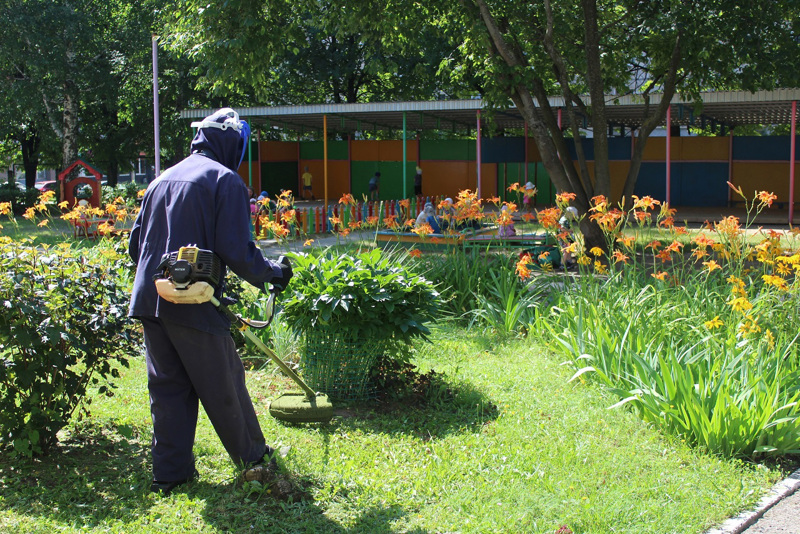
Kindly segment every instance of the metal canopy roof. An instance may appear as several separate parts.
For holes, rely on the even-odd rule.
[[[402,131],[404,114],[408,131],[429,130],[444,130],[463,131],[477,127],[477,112],[481,110],[483,120],[492,115],[495,126],[505,129],[524,127],[523,119],[515,107],[492,111],[485,107],[482,99],[409,102],[393,102],[309,105],[235,108],[241,117],[262,128],[274,128],[299,132],[323,131],[323,117],[327,117],[328,132],[350,133],[357,131]],[[745,91],[726,91],[701,93],[702,105],[695,107],[693,102],[673,97],[671,115],[673,124],[701,126],[714,123],[731,127],[749,124],[790,124],[792,101],[800,100],[800,89],[779,89],[752,93]],[[608,96],[606,107],[609,125],[638,128],[645,118],[645,106],[640,96]],[[179,115],[184,119],[196,119],[205,117],[215,111],[210,109],[184,110]],[[562,108],[564,103],[562,97],[552,97],[548,100],[553,108]],[[661,101],[662,94],[650,95],[650,109]]]

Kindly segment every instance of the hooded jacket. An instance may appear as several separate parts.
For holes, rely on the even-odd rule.
[[[130,234],[129,253],[137,267],[129,311],[131,317],[157,317],[217,335],[229,335],[230,323],[210,302],[199,304],[174,304],[159,298],[153,279],[163,254],[176,251],[183,246],[192,245],[215,252],[222,262],[221,281],[228,267],[240,277],[264,292],[267,281],[282,275],[278,264],[265,259],[250,238],[248,192],[241,178],[235,171],[243,146],[243,140],[235,129],[200,128],[191,145],[192,154],[166,171],[149,185]],[[226,116],[217,112],[206,119],[222,123]],[[223,281],[214,293],[220,300],[224,287]]]

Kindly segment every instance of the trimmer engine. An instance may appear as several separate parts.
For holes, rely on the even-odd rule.
[[[219,283],[222,269],[220,260],[213,252],[199,248],[195,245],[181,247],[178,251],[164,254],[158,268],[159,272],[154,275],[154,281],[159,295],[166,300],[178,304],[195,304],[207,302],[211,299]]]
[[[221,269],[221,264],[219,259],[213,252],[199,248],[193,245],[182,247],[178,251],[165,254],[159,266],[159,270],[163,270],[165,277],[172,280],[177,289],[182,289],[195,282],[206,282],[215,287],[219,284]]]

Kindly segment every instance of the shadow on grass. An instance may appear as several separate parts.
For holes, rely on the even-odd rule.
[[[324,509],[309,497],[315,488],[322,488],[324,483],[309,477],[292,477],[300,492],[307,497],[296,502],[285,502],[274,499],[264,490],[250,486],[238,487],[232,482],[220,484],[206,481],[202,472],[199,479],[179,487],[168,498],[149,492],[150,481],[149,445],[144,438],[149,432],[128,425],[111,423],[106,425],[81,424],[74,432],[62,434],[62,438],[49,455],[31,459],[14,458],[5,452],[0,453],[0,510],[12,510],[20,519],[25,517],[35,524],[48,523],[75,530],[126,526],[138,529],[151,522],[160,524],[158,531],[182,532],[190,517],[186,516],[186,502],[203,521],[221,531],[246,532],[324,532],[329,533],[388,532],[392,523],[409,513],[400,506],[374,507],[361,512],[344,527],[324,514]],[[182,513],[170,517],[161,504],[174,499]],[[370,493],[368,487],[350,486],[348,492]]]
[[[493,422],[500,415],[497,406],[482,392],[468,382],[452,382],[444,375],[431,372],[422,376],[422,385],[416,384],[395,394],[382,394],[372,400],[361,402],[343,402],[333,400],[335,417],[330,423],[319,425],[326,444],[329,436],[346,429],[357,429],[369,433],[413,436],[424,441],[438,440],[453,434],[474,433]]]
[[[16,513],[28,516],[37,516],[68,525],[94,526],[109,518],[135,520],[152,504],[142,497],[149,491],[150,471],[148,464],[149,447],[143,445],[137,438],[129,439],[122,436],[136,431],[129,425],[111,425],[101,427],[83,425],[73,433],[62,434],[59,442],[48,455],[30,459],[13,458],[5,452],[0,454],[0,487],[3,496],[0,505],[3,509],[14,509]]]

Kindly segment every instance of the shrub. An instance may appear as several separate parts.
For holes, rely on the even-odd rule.
[[[318,256],[301,253],[292,254],[295,277],[288,290],[282,294],[283,306],[282,317],[295,332],[306,332],[319,327],[326,327],[348,333],[352,338],[367,340],[381,339],[389,342],[389,357],[402,356],[410,340],[430,334],[426,324],[435,318],[438,310],[439,294],[426,278],[410,271],[397,254],[387,254],[379,249],[354,254],[339,254],[328,248]]]
[[[22,214],[28,208],[32,206],[36,203],[39,193],[35,188],[22,190],[9,186],[7,182],[0,184],[0,203],[6,202],[10,202],[13,208],[13,212],[17,215]]]
[[[26,243],[14,243],[8,238],[0,238],[0,303],[4,309],[0,317],[0,444],[13,447],[17,454],[29,456],[46,452],[56,441],[56,433],[65,426],[77,408],[86,409],[89,399],[84,399],[88,387],[105,379],[98,389],[103,394],[111,385],[106,379],[118,376],[117,363],[126,366],[127,351],[131,348],[133,323],[126,317],[130,277],[130,264],[121,242],[102,245],[81,255],[67,244],[52,248],[35,248]]]

